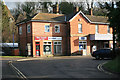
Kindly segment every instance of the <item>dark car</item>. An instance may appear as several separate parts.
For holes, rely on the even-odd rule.
[[[95,51],[91,54],[93,58],[94,56],[96,59],[100,59],[101,57],[101,59],[108,58],[113,58],[112,50],[110,49],[100,49],[96,51]]]

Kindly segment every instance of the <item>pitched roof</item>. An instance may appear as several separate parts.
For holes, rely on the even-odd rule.
[[[27,19],[24,20],[16,24],[22,23],[28,21],[37,21],[50,22],[66,22],[71,20],[75,17],[77,16],[75,15],[81,14],[88,22],[96,24],[107,24],[110,22],[106,21],[109,19],[107,17],[101,16],[97,16],[85,15],[80,11],[78,12],[77,12],[73,14],[73,13],[68,15],[60,14],[45,13],[38,13],[32,16],[31,18]]]
[[[68,20],[71,21],[78,15],[81,14],[89,23],[98,24],[109,24],[108,19],[107,17],[101,16],[96,16],[86,15],[81,11],[77,12],[76,14],[72,14],[70,15],[75,15]]]
[[[90,19],[91,22],[98,22],[109,23],[108,20],[108,18],[104,16],[96,16],[86,15],[87,18]]]
[[[64,22],[65,20],[65,16],[62,14],[57,14],[45,13],[39,13],[30,20],[39,20],[52,21],[59,21]]]

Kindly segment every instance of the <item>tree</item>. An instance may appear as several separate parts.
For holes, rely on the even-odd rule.
[[[21,8],[23,12],[23,15],[25,11],[27,19],[29,18],[36,13],[35,8],[35,3],[33,2],[24,2],[26,3],[22,4]]]
[[[10,31],[9,24],[9,19],[8,14],[6,8],[6,7],[3,2],[0,1],[1,6],[0,4],[1,7],[2,5],[2,42],[9,42],[9,35]]]
[[[112,2],[108,4],[106,1],[105,6],[105,7],[108,11],[107,17],[108,15],[108,20],[110,23],[110,25],[113,29],[113,51],[115,54],[115,40],[116,40],[115,36],[117,33],[117,39],[119,43],[120,38],[120,1],[118,2],[116,2],[116,8],[114,7],[114,3]],[[119,45],[120,45],[120,44],[119,44]]]
[[[74,12],[74,7],[73,3],[63,2],[60,4],[60,10],[62,13],[63,14],[69,14]]]

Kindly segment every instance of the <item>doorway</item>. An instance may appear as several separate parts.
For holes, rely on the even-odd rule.
[[[40,42],[36,42],[36,56],[40,56]]]
[[[87,55],[87,41],[79,41],[79,50],[82,51],[83,51],[83,55]]]

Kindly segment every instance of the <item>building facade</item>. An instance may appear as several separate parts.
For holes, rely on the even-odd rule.
[[[69,55],[82,52],[83,55],[88,55],[93,52],[92,51],[102,48],[111,48],[112,46],[112,28],[110,27],[106,17],[99,16],[95,16],[85,15],[80,11],[75,14],[74,14],[67,15],[59,14],[39,13],[32,17],[31,19],[22,21],[22,22],[17,23],[19,31],[19,43],[20,55],[33,56],[40,56],[57,55]]]

